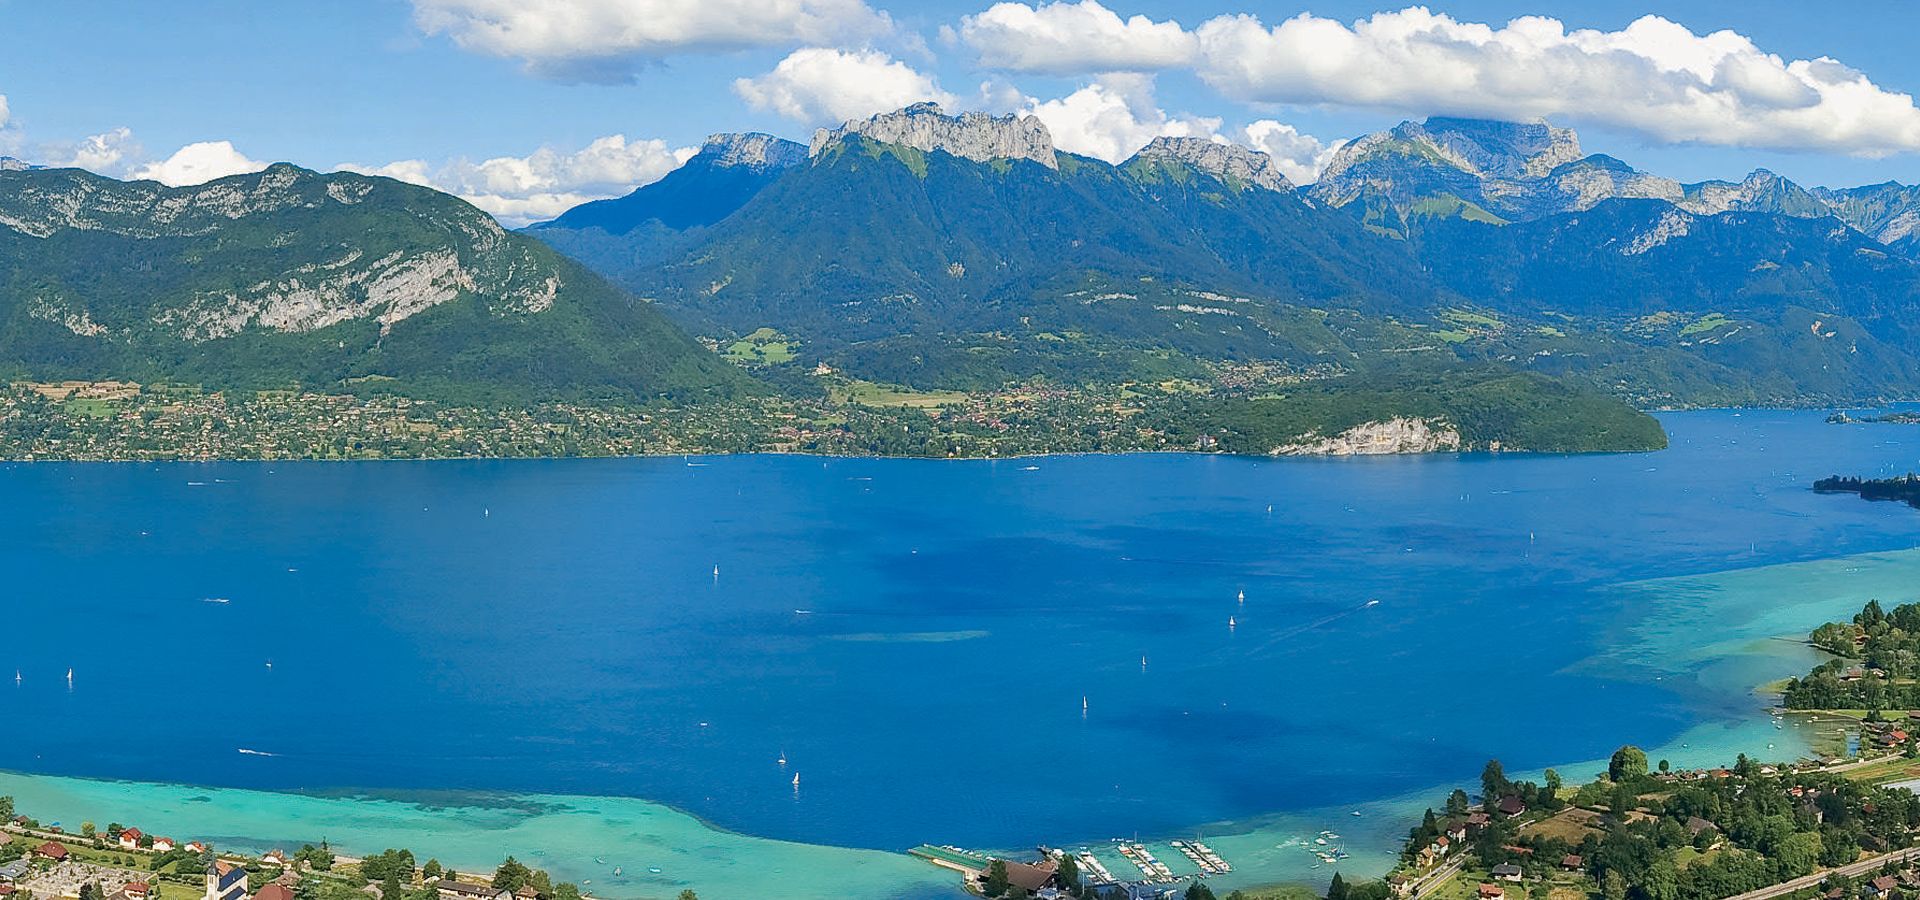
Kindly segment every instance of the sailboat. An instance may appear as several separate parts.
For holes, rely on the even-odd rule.
[[[20,671],[16,669],[16,674],[15,681],[17,686],[22,683],[22,676]]]
[[[1235,617],[1231,616],[1229,618],[1229,628],[1232,629],[1237,627],[1237,623]]]
[[[70,667],[66,677],[67,683],[70,689],[73,687],[74,681],[74,670]]]
[[[1243,589],[1238,592],[1237,600],[1240,604],[1244,605],[1245,599],[1245,593]]]
[[[1087,697],[1083,695],[1082,709],[1084,714],[1088,710],[1089,706],[1088,702]]]
[[[1141,658],[1141,666],[1144,670],[1148,664],[1148,659],[1144,654]]]
[[[800,787],[800,775],[796,772],[792,781],[792,786],[796,788]]]
[[[788,760],[782,749],[778,758],[778,765],[783,767],[787,765]]]

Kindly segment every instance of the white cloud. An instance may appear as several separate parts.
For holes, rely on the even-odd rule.
[[[697,148],[675,148],[660,140],[628,140],[623,134],[599,138],[576,152],[563,152],[544,147],[525,157],[496,157],[477,162],[461,159],[435,166],[423,160],[403,160],[375,168],[343,164],[345,170],[386,176],[456,194],[514,227],[556,216],[581,203],[623,195],[664,176],[697,152]]]
[[[933,79],[877,50],[847,51],[813,47],[794,51],[768,72],[757,77],[736,79],[733,91],[755,109],[766,110],[808,125],[830,125],[901,108],[913,103],[930,100],[951,106],[955,97],[941,90]]]
[[[1498,26],[1458,20],[1420,6],[1380,13],[1349,23],[1303,13],[1272,26],[1251,15],[1218,15],[1189,30],[1174,21],[1155,22],[1139,15],[1124,21],[1097,0],[1041,5],[1001,3],[963,21],[954,38],[972,45],[986,65],[1012,70],[1062,74],[1190,67],[1229,98],[1256,103],[1332,105],[1377,108],[1418,115],[1445,114],[1520,120],[1548,117],[1630,131],[1658,142],[1840,152],[1871,156],[1920,149],[1920,111],[1912,96],[1878,86],[1864,74],[1830,58],[1787,60],[1763,50],[1746,36],[1727,30],[1701,35],[1662,17],[1647,15],[1618,31],[1570,30],[1558,19],[1528,15]]]
[[[1431,113],[1525,119],[1550,116],[1624,129],[1661,141],[1878,155],[1920,148],[1920,113],[1911,96],[1881,89],[1861,73],[1828,58],[1788,61],[1762,51],[1748,38],[1728,30],[1701,36],[1658,16],[1645,16],[1621,31],[1568,30],[1557,19],[1522,17],[1496,29],[1413,7],[1344,24],[1304,13],[1270,28],[1252,16],[1218,16],[1195,29],[1201,46],[1200,75],[1221,92],[1241,100],[1278,103],[1330,103]]]
[[[111,177],[126,177],[145,156],[144,149],[125,126],[88,137],[74,144],[49,146],[42,149],[42,160],[49,166],[79,168]]]
[[[1252,122],[1242,129],[1242,135],[1246,144],[1271,156],[1282,173],[1296,185],[1310,184],[1317,180],[1320,172],[1345,142],[1341,140],[1325,142],[1314,136],[1303,134],[1290,125],[1269,119]]]
[[[10,121],[10,106],[6,95],[0,93],[0,129],[6,128]]]
[[[565,79],[616,82],[631,80],[638,70],[650,62],[681,53],[720,51],[750,47],[819,44],[878,36],[892,30],[891,20],[861,0],[413,0],[417,25],[428,34],[446,34],[463,49],[521,60],[532,73]]]
[[[1156,106],[1151,77],[1138,75],[1107,75],[1065,97],[1046,101],[1030,99],[1026,112],[1038,117],[1046,124],[1058,149],[1117,163],[1124,161],[1157,136],[1216,136],[1221,124],[1220,119],[1168,114]]]
[[[253,160],[240,153],[229,141],[206,141],[186,145],[164,160],[140,166],[131,173],[133,178],[158,181],[169,186],[195,185],[226,176],[255,172],[265,169],[267,164]]]
[[[1019,72],[1057,74],[1153,71],[1191,63],[1197,51],[1198,41],[1175,21],[1156,22],[1140,14],[1124,20],[1096,0],[1083,0],[1077,3],[1055,2],[1038,7],[1005,1],[962,20],[958,33],[987,66]]]

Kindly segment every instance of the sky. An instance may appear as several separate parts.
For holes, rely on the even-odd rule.
[[[1584,147],[1679,180],[1736,179],[1761,166],[1813,186],[1920,180],[1920,55],[1910,51],[1920,6],[1908,0],[1673,2],[1465,0],[1424,5],[1252,0],[1023,0],[278,0],[0,0],[0,155],[185,185],[276,162],[387,174],[457,193],[513,225],[550,217],[581,201],[623,194],[672,170],[712,132],[762,130],[805,142],[814,129],[933,98],[949,109],[1039,115],[1062,148],[1119,162],[1158,134],[1213,136],[1270,152],[1294,181],[1309,182],[1342,140],[1435,114],[1550,122],[1578,129]]]

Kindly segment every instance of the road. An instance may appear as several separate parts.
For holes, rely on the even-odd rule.
[[[1836,874],[1854,876],[1877,870],[1888,862],[1900,862],[1911,861],[1920,851],[1912,849],[1902,849],[1785,882],[1739,895],[1728,900],[1766,900],[1795,892],[1802,889],[1816,886],[1829,877]]]

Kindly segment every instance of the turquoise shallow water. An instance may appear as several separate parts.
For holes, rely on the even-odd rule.
[[[1001,848],[1199,832],[1237,864],[1235,883],[1330,876],[1287,842],[1332,827],[1355,854],[1349,873],[1378,871],[1414,807],[1496,754],[1520,772],[1555,764],[1576,775],[1628,740],[1683,764],[1800,747],[1763,717],[1751,686],[1805,667],[1794,645],[1770,640],[1911,582],[1920,518],[1907,509],[1809,493],[1812,476],[1915,467],[1904,429],[1826,426],[1812,413],[1670,415],[1675,449],[1641,456],[1272,461],[1190,457],[1083,457],[1000,463],[775,458],[358,465],[31,466],[0,470],[0,560],[22,640],[0,649],[24,683],[0,694],[0,715],[41,725],[0,749],[0,769],[141,781],[108,783],[7,776],[7,787],[52,818],[108,820],[115,803],[178,809],[157,827],[253,847],[326,837],[359,852],[401,843],[471,868],[511,851],[614,896],[805,896],[815,872],[859,869],[862,897],[949,893],[946,876],[891,854],[815,848],[821,843],[895,851],[923,841]],[[394,799],[373,804],[283,793],[343,788]],[[182,696],[214,695],[231,714],[194,714]],[[169,780],[258,790],[203,791],[153,785]]]

